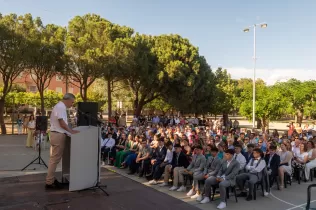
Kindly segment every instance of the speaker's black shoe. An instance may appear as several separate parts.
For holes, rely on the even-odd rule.
[[[63,185],[56,180],[55,180],[53,184],[48,185],[48,184],[45,185],[45,189],[54,189],[58,190],[63,189]]]

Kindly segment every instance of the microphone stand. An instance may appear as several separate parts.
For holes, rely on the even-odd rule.
[[[44,165],[47,169],[48,168],[46,163],[44,161],[41,156],[41,144],[43,140],[43,133],[41,133],[45,131],[39,131],[38,136],[37,134],[38,142],[38,149],[39,147],[38,153],[38,157],[36,158],[27,165],[22,169],[20,170],[23,171],[31,165],[34,164]],[[37,161],[39,162],[36,162]],[[34,169],[35,171],[35,168]]]

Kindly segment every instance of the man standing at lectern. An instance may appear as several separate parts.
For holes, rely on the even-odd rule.
[[[73,106],[75,100],[75,96],[70,93],[66,93],[63,97],[62,101],[56,104],[53,109],[50,118],[50,136],[51,152],[46,180],[46,184],[45,189],[61,189],[62,187],[60,183],[55,179],[55,174],[56,168],[61,159],[63,155],[66,140],[66,136],[72,134],[79,133],[79,131],[73,130],[68,126],[67,112],[67,108],[69,108]]]

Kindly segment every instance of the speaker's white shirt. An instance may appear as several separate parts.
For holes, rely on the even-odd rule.
[[[59,119],[63,119],[63,120],[68,126],[67,111],[65,104],[61,101],[62,102],[57,103],[54,107],[51,114],[50,118],[50,122],[51,128],[50,126],[50,131],[53,131],[61,133],[68,133],[67,131],[60,127]]]

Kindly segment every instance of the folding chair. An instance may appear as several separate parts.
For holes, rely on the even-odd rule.
[[[234,186],[230,186],[226,188],[226,196],[225,201],[227,205],[227,199],[229,199],[229,195],[230,189],[234,194],[236,203],[238,203],[238,200],[236,191],[236,187]],[[213,185],[212,188],[212,196],[211,200],[214,200],[215,193],[217,188],[219,188],[219,184],[215,185]]]

